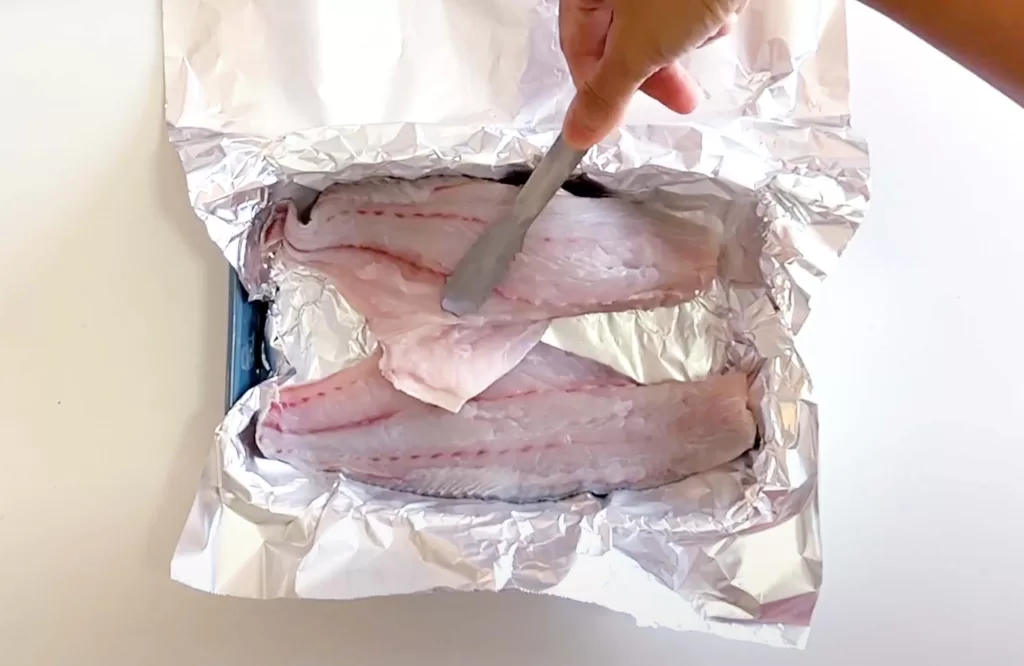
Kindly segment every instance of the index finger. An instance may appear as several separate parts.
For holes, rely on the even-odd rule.
[[[596,68],[605,50],[607,37],[612,21],[612,10],[607,0],[561,0],[559,14],[559,35],[560,45],[566,60],[575,85],[579,86],[582,81],[589,77]]]

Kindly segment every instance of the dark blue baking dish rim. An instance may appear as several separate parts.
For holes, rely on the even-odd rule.
[[[270,371],[265,364],[264,335],[268,304],[262,301],[250,301],[247,293],[233,267],[230,272],[229,295],[229,320],[225,412],[233,405],[250,389],[258,385],[270,376]]]

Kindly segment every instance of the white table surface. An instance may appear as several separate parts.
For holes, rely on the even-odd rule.
[[[419,664],[618,664],[632,658],[642,663],[859,665],[876,659],[883,664],[1020,664],[1020,600],[1024,593],[1024,526],[1018,504],[1024,469],[1020,271],[1024,245],[1024,112],[890,23],[857,6],[850,18],[855,122],[871,142],[875,183],[873,212],[817,303],[802,340],[822,405],[822,505],[826,585],[806,652],[779,650],[698,635],[636,629],[629,618],[568,602],[520,596],[446,595],[349,603],[255,602],[206,596],[171,583],[166,568],[221,410],[225,356],[226,268],[188,207],[180,168],[164,137],[158,3],[154,0],[4,0],[0,5],[0,167],[4,212],[0,220],[0,349],[3,359],[0,489],[0,663],[21,666]]]

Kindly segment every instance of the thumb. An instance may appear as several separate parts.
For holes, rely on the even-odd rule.
[[[651,72],[640,67],[627,65],[623,60],[612,57],[608,53],[588,78],[582,81],[566,115],[563,131],[565,142],[576,149],[588,149],[600,141],[617,127],[623,119],[630,101]]]

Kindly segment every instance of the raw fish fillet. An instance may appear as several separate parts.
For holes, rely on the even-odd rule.
[[[345,299],[367,318],[367,325],[384,347],[381,369],[386,378],[411,396],[454,412],[521,361],[541,338],[550,319],[595,312],[614,312],[674,305],[693,298],[714,280],[719,252],[718,234],[702,224],[634,203],[613,198],[589,199],[560,192],[537,220],[503,284],[476,316],[458,319],[440,309],[443,287],[459,260],[483,230],[509,210],[519,190],[514,186],[478,179],[437,177],[411,181],[388,181],[330,186],[319,197],[307,222],[300,219],[291,205],[278,206],[273,226],[290,259],[328,276]]]
[[[472,321],[546,320],[594,312],[646,309],[688,300],[707,287],[716,274],[719,251],[717,234],[706,226],[651,207],[615,198],[581,198],[560,191],[531,227],[523,249],[495,296]],[[367,253],[366,260],[388,265],[380,271],[397,273],[420,289],[407,285],[377,308],[404,319],[415,313],[425,319],[449,323],[454,319],[440,309],[440,296],[424,301],[425,291],[440,287],[481,232],[510,211],[519,190],[514,186],[479,179],[434,177],[415,181],[333,185],[322,193],[305,224],[297,219],[284,230],[290,247],[311,259],[332,262],[332,253],[318,254],[329,248],[351,248]]]
[[[381,374],[374,357],[316,383],[282,389],[258,424],[257,441],[264,454],[308,470],[343,473],[349,478],[398,490],[432,496],[524,502],[565,497],[583,492],[604,493],[619,489],[645,489],[668,483],[731,461],[752,447],[757,430],[747,404],[748,383],[742,374],[733,373],[697,382],[668,382],[644,387],[600,364],[540,343],[513,369],[455,414],[419,401],[395,389]]]

